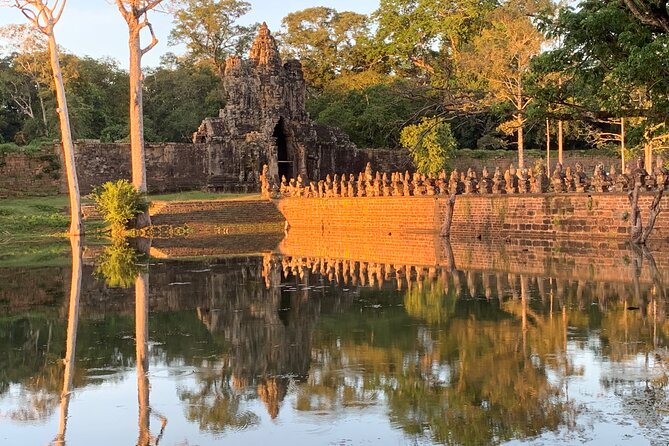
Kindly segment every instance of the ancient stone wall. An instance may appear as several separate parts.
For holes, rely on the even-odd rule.
[[[576,240],[588,240],[594,238],[608,238],[626,241],[629,237],[629,216],[630,206],[625,193],[599,193],[581,194],[564,194],[490,195],[459,195],[455,204],[451,232],[453,238],[511,239],[516,238],[554,237]],[[403,233],[438,232],[444,217],[447,198],[427,197],[367,197],[310,199],[300,198],[285,198],[278,201],[277,205],[291,227],[309,231],[318,236],[332,232],[343,235],[346,239],[358,239],[364,234],[372,238]],[[661,213],[656,222],[650,241],[669,238],[669,215]],[[639,205],[642,212],[642,222],[646,222],[648,208],[653,198],[652,194],[646,193],[640,199]],[[665,209],[669,206],[669,197],[664,196],[661,206]]]
[[[203,189],[208,183],[209,148],[202,144],[174,143],[147,143],[145,147],[146,157],[147,181],[149,192],[153,193]],[[119,179],[131,179],[131,169],[130,144],[120,143],[76,142],[74,148],[80,190],[82,194],[89,194],[94,187],[102,184],[107,181],[113,181]],[[62,175],[60,187],[60,193],[67,193],[66,177]],[[62,151],[57,144],[55,149],[62,161]]]
[[[33,154],[15,153],[0,154],[0,198],[57,194],[59,189],[61,165],[51,151],[47,149]]]

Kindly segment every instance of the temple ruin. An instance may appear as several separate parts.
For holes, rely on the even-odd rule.
[[[226,104],[217,117],[206,118],[192,138],[194,143],[204,143],[212,147],[209,167],[211,174],[209,187],[213,189],[238,190],[258,188],[257,174],[265,163],[269,166],[269,174],[278,180],[282,176],[289,178],[300,177],[318,180],[329,174],[334,174],[338,166],[363,165],[369,160],[369,153],[358,149],[343,132],[335,128],[315,124],[306,113],[305,106],[306,87],[301,64],[298,60],[281,61],[276,42],[265,23],[263,23],[253,44],[247,61],[236,55],[227,59],[223,74]]]

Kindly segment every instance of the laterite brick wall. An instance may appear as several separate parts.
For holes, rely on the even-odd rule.
[[[592,238],[606,238],[624,240],[628,238],[630,207],[625,193],[572,193],[568,194],[478,195],[459,195],[455,205],[452,227],[452,238],[479,238],[488,239],[554,237],[576,240],[588,240]],[[286,198],[277,200],[277,206],[291,226],[322,235],[330,231],[349,231],[354,238],[358,234],[384,234],[434,232],[439,231],[446,207],[446,199],[433,196],[407,197],[301,198]],[[659,214],[651,239],[665,239],[669,237],[669,211]],[[650,193],[640,196],[640,206],[644,223],[647,218],[647,210],[654,196]],[[662,202],[663,209],[669,207],[669,197],[665,197]]]
[[[151,206],[152,224],[159,225],[186,226],[192,230],[193,235],[234,235],[272,233],[282,233],[284,226],[284,219],[272,202],[264,200],[209,200],[174,202],[154,201]]]
[[[60,165],[50,150],[45,150],[34,154],[14,153],[0,154],[0,198],[30,196],[56,195],[59,191],[60,177]]]

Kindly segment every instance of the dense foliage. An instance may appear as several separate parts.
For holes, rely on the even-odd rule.
[[[439,172],[447,167],[449,161],[452,157],[457,144],[455,139],[452,134],[450,126],[443,118],[423,118],[420,123],[404,127],[400,136],[400,141],[403,147],[409,150],[418,171],[425,174],[436,176]]]
[[[460,148],[507,149],[540,149],[546,142],[546,124],[553,139],[559,120],[566,149],[620,145],[622,138],[628,148],[662,151],[669,139],[666,128],[669,91],[668,59],[669,11],[651,0],[583,0],[560,5],[550,0],[381,0],[379,9],[370,16],[326,7],[313,7],[287,14],[276,34],[284,58],[301,59],[307,83],[309,113],[317,122],[342,128],[359,146],[399,148],[402,128],[420,123],[425,118],[445,118],[451,125],[451,133]],[[144,86],[145,137],[150,141],[188,141],[203,117],[215,115],[222,104],[220,69],[227,55],[246,52],[256,28],[237,23],[251,8],[244,0],[182,0],[174,14],[173,42],[186,44],[186,55],[165,57],[162,66],[147,71]],[[47,49],[39,37],[21,25],[2,28],[1,34],[12,51],[0,59],[0,142],[24,144],[39,138],[54,138],[57,134],[55,97],[48,73]],[[74,136],[109,141],[125,140],[128,134],[128,74],[113,60],[65,55],[62,60]],[[627,130],[624,137],[620,129],[623,119]]]
[[[148,209],[148,204],[144,195],[138,192],[132,184],[126,180],[121,179],[114,182],[106,182],[101,186],[94,189],[92,196],[96,204],[97,209],[104,219],[111,227],[112,234],[118,234],[122,233],[129,221]]]

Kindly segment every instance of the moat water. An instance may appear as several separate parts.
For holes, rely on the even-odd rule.
[[[107,286],[114,274],[95,266],[95,259],[84,260],[81,294],[70,298],[69,267],[0,268],[0,445],[182,445],[430,445],[541,444],[664,445],[669,443],[669,324],[663,268],[643,258],[634,277],[616,276],[603,280],[494,270],[371,264],[269,255],[179,260],[156,260],[115,284],[129,288]],[[146,304],[135,304],[139,282],[148,292]]]

